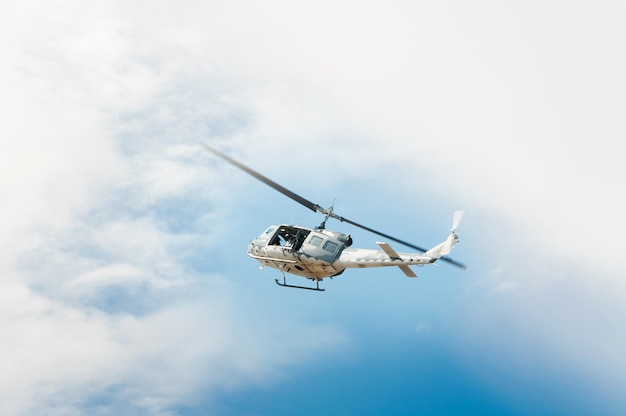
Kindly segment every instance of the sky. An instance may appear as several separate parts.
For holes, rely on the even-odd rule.
[[[626,206],[624,148],[626,93],[625,5],[616,1],[332,1],[57,1],[0,1],[0,225],[0,329],[0,412],[4,415],[347,415],[380,414],[617,415],[626,412],[626,301],[625,268],[621,260]],[[455,210],[466,210],[452,257],[469,265],[465,271],[443,263],[416,269],[418,279],[408,279],[397,268],[354,270],[322,283],[323,293],[283,289],[271,282],[281,275],[245,256],[248,242],[272,223],[316,225],[323,219],[202,149],[200,142],[217,148],[297,193],[350,219],[427,248],[445,240]],[[379,237],[331,220],[327,227],[352,234],[356,247],[375,248]]]

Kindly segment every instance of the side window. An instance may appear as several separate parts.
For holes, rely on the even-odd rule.
[[[309,244],[310,244],[314,246],[319,246],[323,240],[323,239],[317,236],[312,236],[309,242]]]
[[[323,249],[329,252],[334,253],[338,246],[336,243],[329,241],[325,241],[327,242],[323,245]]]

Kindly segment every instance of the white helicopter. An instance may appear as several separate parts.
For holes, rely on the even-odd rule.
[[[433,263],[439,259],[466,270],[466,265],[446,256],[457,243],[459,239],[455,233],[464,211],[455,211],[452,228],[446,240],[432,248],[427,250],[355,222],[334,213],[332,206],[326,209],[300,196],[206,144],[200,143],[208,151],[237,167],[314,212],[322,213],[325,217],[321,224],[314,229],[302,226],[282,224],[270,226],[249,244],[247,254],[261,263],[261,268],[268,266],[282,271],[283,281],[275,280],[278,286],[319,291],[325,291],[319,287],[319,282],[325,278],[341,275],[347,268],[362,268],[396,266],[408,277],[418,277],[409,266],[413,265],[420,266]],[[330,217],[350,224],[419,251],[421,253],[398,253],[386,242],[376,242],[381,250],[351,248],[352,242],[350,235],[326,229],[326,222]],[[310,287],[287,284],[285,273],[301,276],[316,282],[316,287]]]

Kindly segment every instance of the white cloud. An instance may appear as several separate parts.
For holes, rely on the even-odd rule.
[[[494,291],[499,292],[505,292],[510,291],[514,289],[518,286],[518,283],[514,281],[510,280],[505,280],[497,285],[494,290]]]
[[[202,127],[202,114],[189,118],[175,108],[193,88],[186,84],[180,96],[171,75],[190,62],[176,62],[174,48],[164,55],[157,41],[146,50],[138,48],[149,40],[105,3],[86,6],[69,0],[51,8],[40,2],[2,7],[2,48],[9,64],[0,69],[4,98],[0,104],[3,117],[0,192],[3,235],[0,244],[7,256],[2,263],[2,325],[6,340],[0,347],[4,373],[1,389],[5,394],[0,409],[3,414],[37,414],[132,413],[166,414],[201,391],[210,391],[247,382],[278,378],[283,370],[296,364],[307,351],[330,351],[346,343],[346,337],[334,328],[297,323],[270,313],[272,324],[253,322],[239,312],[229,285],[220,275],[201,272],[188,261],[220,235],[222,224],[207,229],[208,221],[220,211],[204,213],[200,206],[223,194],[224,185],[201,157],[198,137],[182,137],[180,142],[148,137],[155,126],[188,127],[192,136]],[[288,351],[276,356],[275,351],[286,346]],[[160,110],[146,115],[145,108]]]

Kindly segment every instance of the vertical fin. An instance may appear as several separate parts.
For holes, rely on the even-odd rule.
[[[453,224],[450,233],[445,241],[432,248],[424,253],[425,255],[430,257],[434,259],[433,261],[440,258],[445,255],[449,254],[454,246],[455,247],[459,239],[455,232],[460,222],[464,212],[462,211],[457,211],[454,213]],[[466,266],[460,265],[464,268]]]

